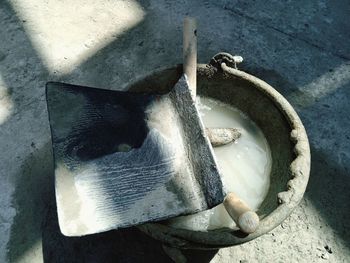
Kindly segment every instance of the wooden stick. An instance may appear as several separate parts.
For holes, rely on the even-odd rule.
[[[255,231],[259,225],[259,218],[257,214],[249,208],[247,204],[243,201],[235,194],[231,192],[227,194],[223,203],[225,207],[225,208],[231,217],[242,231],[248,234],[255,232]]]
[[[194,18],[187,17],[184,19],[183,38],[183,72],[187,77],[193,101],[197,100],[196,99],[196,86],[197,64],[197,24]],[[226,197],[224,201],[224,205],[227,211],[232,218],[243,232],[248,233],[253,233],[259,225],[259,218],[256,213],[251,210],[246,204],[233,193],[229,193]],[[215,130],[214,133],[220,137],[219,139],[220,143],[223,141],[223,130]]]
[[[183,35],[183,72],[187,77],[193,100],[195,101],[196,97],[196,86],[197,64],[197,23],[195,19],[187,16],[184,20]]]
[[[225,145],[235,141],[241,136],[241,132],[238,129],[234,128],[205,128],[206,135],[207,135],[213,147],[216,147]]]

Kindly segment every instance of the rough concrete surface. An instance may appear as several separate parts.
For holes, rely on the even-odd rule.
[[[312,153],[312,170],[309,184],[303,202],[283,224],[264,236],[243,245],[214,251],[185,251],[188,262],[350,262],[350,229],[348,221],[350,217],[350,114],[350,22],[350,2],[345,0],[333,1],[198,1],[167,1],[146,0],[106,1],[0,0],[0,222],[0,262],[171,262],[158,243],[133,228],[79,238],[64,238],[58,229],[54,195],[51,145],[44,91],[45,82],[52,80],[121,90],[128,83],[158,68],[182,62],[182,21],[185,14],[197,17],[199,26],[198,37],[198,62],[208,62],[213,55],[220,51],[241,55],[245,60],[240,68],[254,74],[274,86],[292,103],[303,121],[309,136]]]

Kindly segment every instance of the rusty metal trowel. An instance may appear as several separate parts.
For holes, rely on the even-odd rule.
[[[133,92],[105,90],[52,82],[47,84],[46,92],[54,155],[56,199],[60,229],[63,234],[69,236],[80,236],[173,217],[179,215],[190,214],[211,208],[223,202],[225,196],[220,176],[210,143],[207,137],[189,88],[185,73],[172,90],[166,95],[131,93]],[[185,59],[184,72],[187,73],[189,63]],[[226,198],[225,203],[233,203],[232,198]],[[189,76],[195,74],[195,63]]]

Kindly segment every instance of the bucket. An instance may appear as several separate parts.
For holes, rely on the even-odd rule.
[[[210,97],[235,107],[244,113],[257,124],[264,134],[271,149],[272,163],[270,178],[270,186],[266,197],[257,211],[260,221],[258,229],[252,234],[247,235],[236,229],[225,228],[205,231],[195,231],[173,228],[161,222],[144,224],[137,227],[142,231],[161,242],[165,245],[182,249],[216,249],[241,244],[254,239],[270,231],[282,223],[291,213],[301,200],[307,185],[310,169],[310,150],[307,135],[302,122],[293,108],[285,98],[267,83],[258,78],[237,69],[230,54],[220,53],[213,58],[209,64],[197,64],[197,93],[204,97]],[[129,86],[129,91],[140,92],[155,92],[166,93],[175,85],[182,73],[182,64],[174,67],[155,72]]]

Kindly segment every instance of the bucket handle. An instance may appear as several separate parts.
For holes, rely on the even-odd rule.
[[[221,64],[224,63],[228,66],[233,68],[237,69],[237,64],[243,62],[243,58],[240,56],[236,55],[232,55],[228,53],[224,52],[220,52],[213,56],[209,63],[209,65],[211,65],[217,68],[221,68]]]

